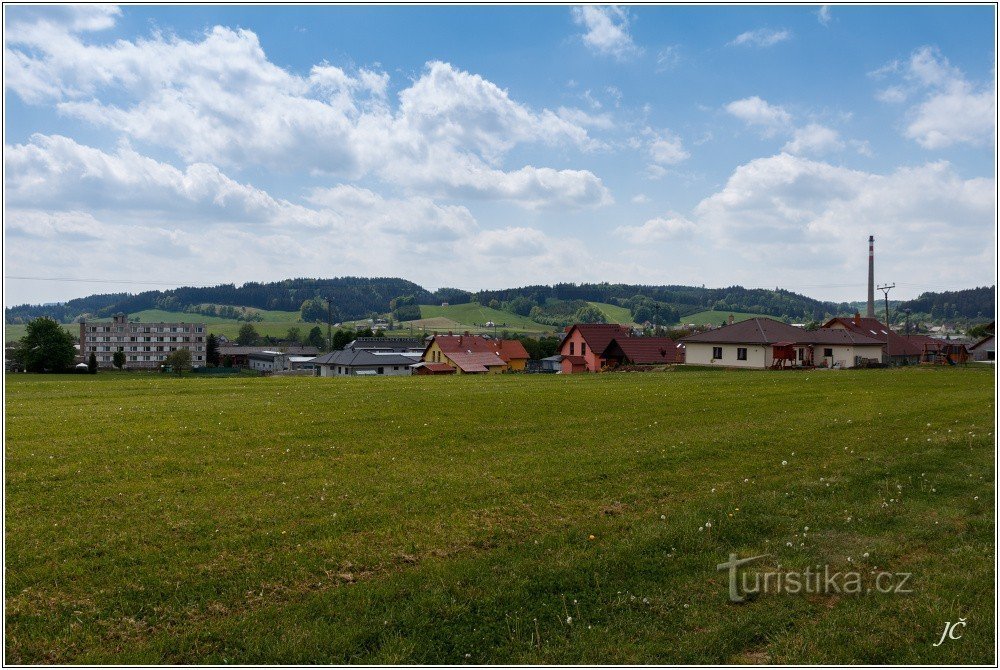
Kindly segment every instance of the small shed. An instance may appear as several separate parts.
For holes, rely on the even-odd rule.
[[[456,369],[445,363],[420,362],[411,366],[413,374],[422,375],[431,375],[456,374]]]

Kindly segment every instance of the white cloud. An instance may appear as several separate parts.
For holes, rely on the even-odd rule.
[[[696,228],[695,224],[683,217],[676,214],[671,214],[666,217],[658,217],[648,220],[639,226],[619,226],[614,232],[624,237],[630,244],[639,246],[687,236],[694,232]]]
[[[796,129],[792,139],[784,146],[783,150],[796,155],[807,154],[818,155],[835,151],[839,151],[844,148],[844,144],[840,139],[837,131],[819,124],[812,123],[804,127]]]
[[[757,96],[753,96],[728,103],[724,108],[728,113],[742,120],[748,125],[760,127],[765,136],[771,136],[776,132],[786,128],[792,123],[792,116],[783,107],[771,104]]]
[[[682,141],[680,137],[668,131],[661,133],[654,133],[648,147],[651,158],[658,164],[665,165],[675,165],[689,158],[690,154],[684,149]]]
[[[635,204],[646,204],[651,201],[649,197],[643,193],[639,193],[631,198],[631,202]]]
[[[875,92],[876,99],[888,103],[899,103],[922,95],[921,100],[907,111],[903,134],[923,147],[932,150],[942,149],[958,144],[977,146],[988,146],[996,142],[996,96],[992,81],[979,85],[969,81],[961,71],[950,63],[936,48],[925,46],[913,52],[905,64],[894,61],[870,74],[879,78],[889,75],[902,75],[902,81]]]
[[[253,32],[215,27],[197,41],[164,36],[92,46],[64,27],[43,24],[49,40],[39,40],[39,24],[20,22],[9,41],[4,74],[10,89],[31,104],[55,104],[60,113],[119,131],[136,140],[172,149],[187,163],[202,162],[229,167],[263,165],[287,171],[308,170],[354,180],[370,174],[401,187],[435,194],[501,198],[526,206],[597,206],[613,200],[599,178],[588,170],[560,170],[529,165],[511,168],[504,165],[507,154],[516,146],[535,144],[589,151],[604,145],[589,136],[587,128],[607,128],[607,120],[571,110],[534,110],[512,99],[508,92],[480,76],[438,61],[429,62],[415,81],[399,92],[395,110],[389,102],[389,74],[364,68],[348,71],[327,63],[316,64],[304,78],[271,63]]]
[[[730,46],[749,46],[767,48],[792,38],[792,33],[785,29],[777,30],[764,28],[756,30],[743,32],[730,42]]]
[[[681,62],[680,45],[668,45],[660,50],[657,54],[656,65],[657,72],[663,72],[674,68]]]
[[[885,175],[844,168],[783,153],[739,166],[722,189],[697,205],[694,220],[719,246],[719,253],[749,272],[743,281],[768,285],[790,285],[805,278],[810,284],[824,283],[816,268],[826,268],[829,277],[857,276],[859,286],[863,285],[863,242],[870,233],[889,243],[879,265],[880,276],[895,279],[933,276],[952,283],[972,285],[993,274],[995,249],[990,243],[996,215],[995,204],[996,185],[992,179],[962,179],[946,161],[901,168]]]
[[[583,36],[584,43],[594,51],[603,55],[609,55],[621,60],[642,52],[634,43],[629,31],[629,14],[626,10],[616,6],[605,6],[588,5],[573,8],[573,18],[575,23],[584,27],[586,31]]]
[[[831,22],[832,18],[830,7],[828,5],[824,5],[820,7],[817,13],[817,17],[819,22],[825,26]]]
[[[900,86],[890,86],[880,90],[875,95],[876,99],[882,102],[893,104],[905,102],[908,96],[906,89]]]
[[[429,286],[451,285],[487,276],[491,285],[529,281],[571,281],[583,271],[606,267],[604,261],[594,258],[579,241],[556,239],[526,225],[483,229],[466,207],[441,204],[423,196],[391,197],[352,184],[309,189],[299,203],[275,197],[256,187],[237,182],[212,165],[195,164],[183,169],[141,155],[125,145],[109,153],[58,136],[34,135],[27,144],[5,146],[6,173],[5,232],[19,251],[6,257],[10,274],[58,276],[73,266],[75,275],[113,278],[142,275],[185,284],[276,280],[290,276],[383,275],[405,276]],[[97,285],[90,290],[106,291],[108,287]]]

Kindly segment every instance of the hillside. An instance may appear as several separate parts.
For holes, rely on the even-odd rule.
[[[327,279],[291,279],[278,282],[151,291],[134,294],[99,294],[54,305],[21,305],[5,309],[5,323],[13,325],[6,337],[14,340],[22,330],[15,326],[45,315],[67,324],[84,317],[89,320],[108,318],[119,311],[153,320],[180,320],[235,324],[247,315],[233,312],[257,311],[268,325],[257,328],[263,333],[279,335],[297,323],[304,302],[320,298],[325,321],[326,300],[331,301],[333,322],[350,322],[389,314],[396,298],[405,298],[409,306],[421,305],[421,319],[395,318],[407,328],[434,330],[485,330],[479,325],[491,321],[524,332],[547,332],[573,322],[580,308],[596,309],[607,321],[625,323],[649,321],[665,325],[696,321],[717,322],[733,313],[741,318],[762,315],[798,321],[821,321],[831,316],[852,314],[857,304],[820,301],[782,289],[750,289],[739,286],[712,288],[676,285],[662,286],[619,284],[571,284],[539,285],[473,293],[446,287],[433,292],[405,279],[344,277]],[[982,287],[963,291],[923,294],[920,298],[893,306],[894,312],[908,308],[920,319],[980,321],[994,318],[993,287]],[[219,316],[202,315],[207,305],[219,308]],[[227,335],[238,330],[238,326],[223,331]]]

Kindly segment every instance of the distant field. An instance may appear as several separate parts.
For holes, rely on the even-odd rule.
[[[478,332],[493,332],[492,328],[486,328],[481,325],[492,321],[502,330],[505,326],[509,330],[530,333],[550,332],[558,329],[552,326],[537,323],[526,317],[472,303],[444,306],[436,305],[420,305],[422,319],[402,324],[408,326],[412,324],[414,328],[427,328],[427,330],[448,330]]]
[[[731,313],[736,321],[740,321],[756,317],[774,318],[776,317],[760,314],[739,312],[735,312],[708,310],[681,317],[679,323],[684,324],[693,323],[697,325],[712,324],[719,325],[726,321]]]
[[[588,301],[588,304],[595,307],[604,313],[608,323],[632,324],[633,322],[630,310],[627,308],[606,303]]]
[[[200,378],[134,374],[6,377],[6,664],[516,663],[992,664],[994,659],[993,370],[915,368],[831,372],[683,371],[644,374],[467,376],[448,378]],[[752,568],[792,570],[823,564],[833,572],[857,570],[870,588],[875,570],[910,574],[908,594],[766,594],[738,606],[727,602],[727,576],[715,567],[729,557],[765,554]],[[963,637],[935,647],[945,622],[968,621]]]

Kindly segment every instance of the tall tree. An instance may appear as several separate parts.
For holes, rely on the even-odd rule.
[[[61,372],[72,365],[75,355],[74,342],[73,337],[54,320],[46,317],[40,317],[28,323],[26,333],[17,346],[16,357],[28,372]]]
[[[218,348],[218,338],[213,334],[209,334],[207,339],[206,348],[206,362],[209,367],[218,367],[220,363],[220,360]]]
[[[241,346],[254,346],[259,342],[260,337],[254,326],[250,323],[246,323],[240,327],[236,342]]]
[[[119,347],[117,351],[113,355],[113,365],[120,370],[123,369],[126,361],[126,356],[124,352],[123,348]]]
[[[314,326],[310,331],[306,340],[306,344],[310,346],[314,346],[320,349],[325,348],[325,341],[320,326]]]
[[[98,370],[98,365],[97,358],[95,352],[91,351],[88,360],[87,364],[88,372],[91,374],[96,374]]]

